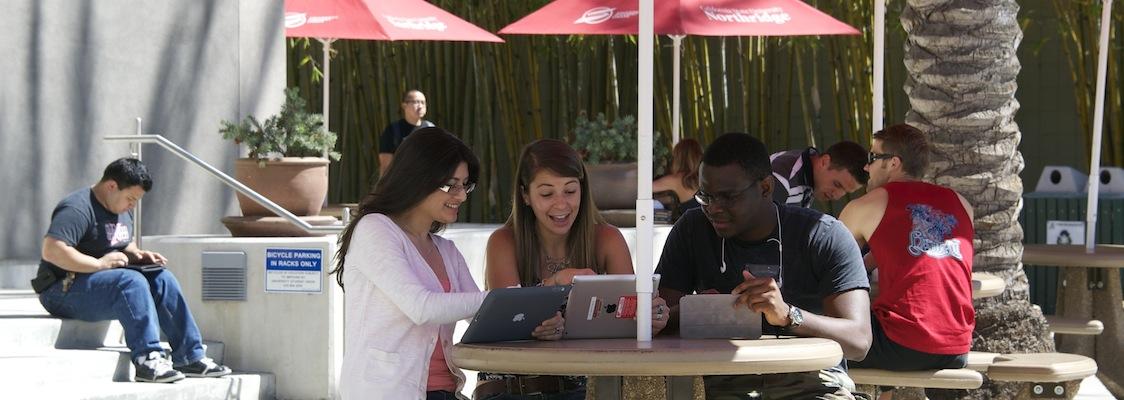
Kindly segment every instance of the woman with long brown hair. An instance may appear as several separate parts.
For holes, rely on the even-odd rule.
[[[586,171],[579,154],[565,142],[543,138],[524,147],[517,169],[512,211],[505,225],[490,235],[486,251],[486,287],[491,288],[545,285],[570,285],[575,275],[600,274],[633,274],[631,254],[620,230],[602,220],[590,193]],[[533,377],[481,373],[481,381],[476,390],[478,400],[550,399],[555,400],[583,399],[585,392],[584,377],[537,376]],[[523,386],[553,388],[538,398],[508,393],[503,388]],[[653,313],[658,312],[659,318],[653,318],[653,331],[658,332],[667,322],[661,317],[667,309],[662,299],[653,300]]]
[[[703,150],[699,142],[694,139],[687,138],[682,140],[673,147],[671,167],[669,173],[653,181],[653,192],[671,191],[675,193],[678,203],[678,209],[674,211],[676,216],[681,215],[691,208],[696,208],[700,206],[694,197],[699,188],[698,181],[698,171],[701,163]]]
[[[479,175],[479,162],[468,147],[452,134],[436,127],[417,130],[404,141],[387,173],[361,203],[355,216],[341,235],[336,267],[333,271],[340,286],[345,289],[345,348],[339,391],[344,399],[457,399],[465,380],[460,370],[448,364],[444,355],[451,349],[454,322],[473,316],[485,297],[473,280],[463,256],[452,242],[436,234],[446,225],[456,221],[459,208],[474,189]],[[541,339],[561,338],[562,317],[557,316],[536,328],[535,336]]]

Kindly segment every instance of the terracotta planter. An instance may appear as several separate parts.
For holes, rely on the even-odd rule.
[[[242,158],[235,162],[235,178],[244,184],[297,216],[317,216],[320,211],[327,194],[328,182],[328,160],[324,158],[308,157],[286,157],[279,160],[267,160],[264,167],[260,167],[256,159]],[[237,196],[243,215],[247,217],[266,216],[274,216],[274,213],[247,197],[239,194]]]
[[[599,209],[605,210],[618,209],[635,209],[637,194],[638,164],[634,163],[604,164],[595,164],[587,165],[586,169],[589,176],[590,191],[595,203]]]

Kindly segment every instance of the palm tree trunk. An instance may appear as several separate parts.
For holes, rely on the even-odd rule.
[[[1017,148],[1022,134],[1014,118],[1019,105],[1015,95],[1020,64],[1015,51],[1023,36],[1017,19],[1018,5],[1016,0],[907,0],[900,18],[907,36],[904,61],[908,75],[905,87],[910,106],[905,121],[929,134],[935,148],[927,180],[952,188],[967,198],[974,208],[976,232],[974,270],[993,273],[1007,282],[1007,290],[1000,296],[976,301],[976,328],[972,350],[977,351],[1016,353],[1053,351],[1054,345],[1048,337],[1044,317],[1029,301],[1029,285],[1021,263],[1023,231],[1017,220],[1022,204],[1023,185],[1019,175],[1025,163]],[[989,382],[966,396],[973,398],[1015,398],[1020,385]],[[958,397],[965,392],[947,392],[940,397]]]

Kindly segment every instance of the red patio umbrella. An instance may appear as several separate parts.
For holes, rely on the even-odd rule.
[[[504,42],[499,37],[422,0],[285,0],[285,37],[313,37],[323,43],[324,77],[323,98],[324,128],[328,130],[328,119],[330,70],[329,55],[332,42],[337,39],[356,39],[397,41],[402,40],[463,41]]]
[[[644,33],[640,34],[641,0],[557,0],[504,28],[499,33],[510,34],[639,34],[639,81],[650,81],[652,61],[649,39],[653,33],[671,35],[674,45],[673,140],[677,142],[679,131],[679,61],[681,40],[685,34],[712,36],[780,36],[836,34],[859,34],[857,30],[798,0],[645,0],[645,20]],[[651,215],[651,142],[650,119],[651,91],[642,86],[638,92],[639,152],[637,228],[637,262],[636,273],[638,309],[649,309],[651,258],[652,224],[644,218]],[[637,313],[637,338],[641,341],[651,340],[650,313]]]
[[[683,35],[718,36],[784,36],[807,35],[855,35],[859,31],[799,0],[664,0],[655,2],[655,33],[669,35],[673,40],[674,47],[673,120],[673,139],[677,141],[679,134],[679,49]],[[639,0],[556,0],[500,30],[501,34],[638,34]]]

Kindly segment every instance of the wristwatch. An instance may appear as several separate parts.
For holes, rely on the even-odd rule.
[[[789,308],[788,316],[790,321],[787,325],[783,327],[785,330],[790,331],[801,325],[803,323],[803,319],[802,310],[792,304],[788,304]]]

